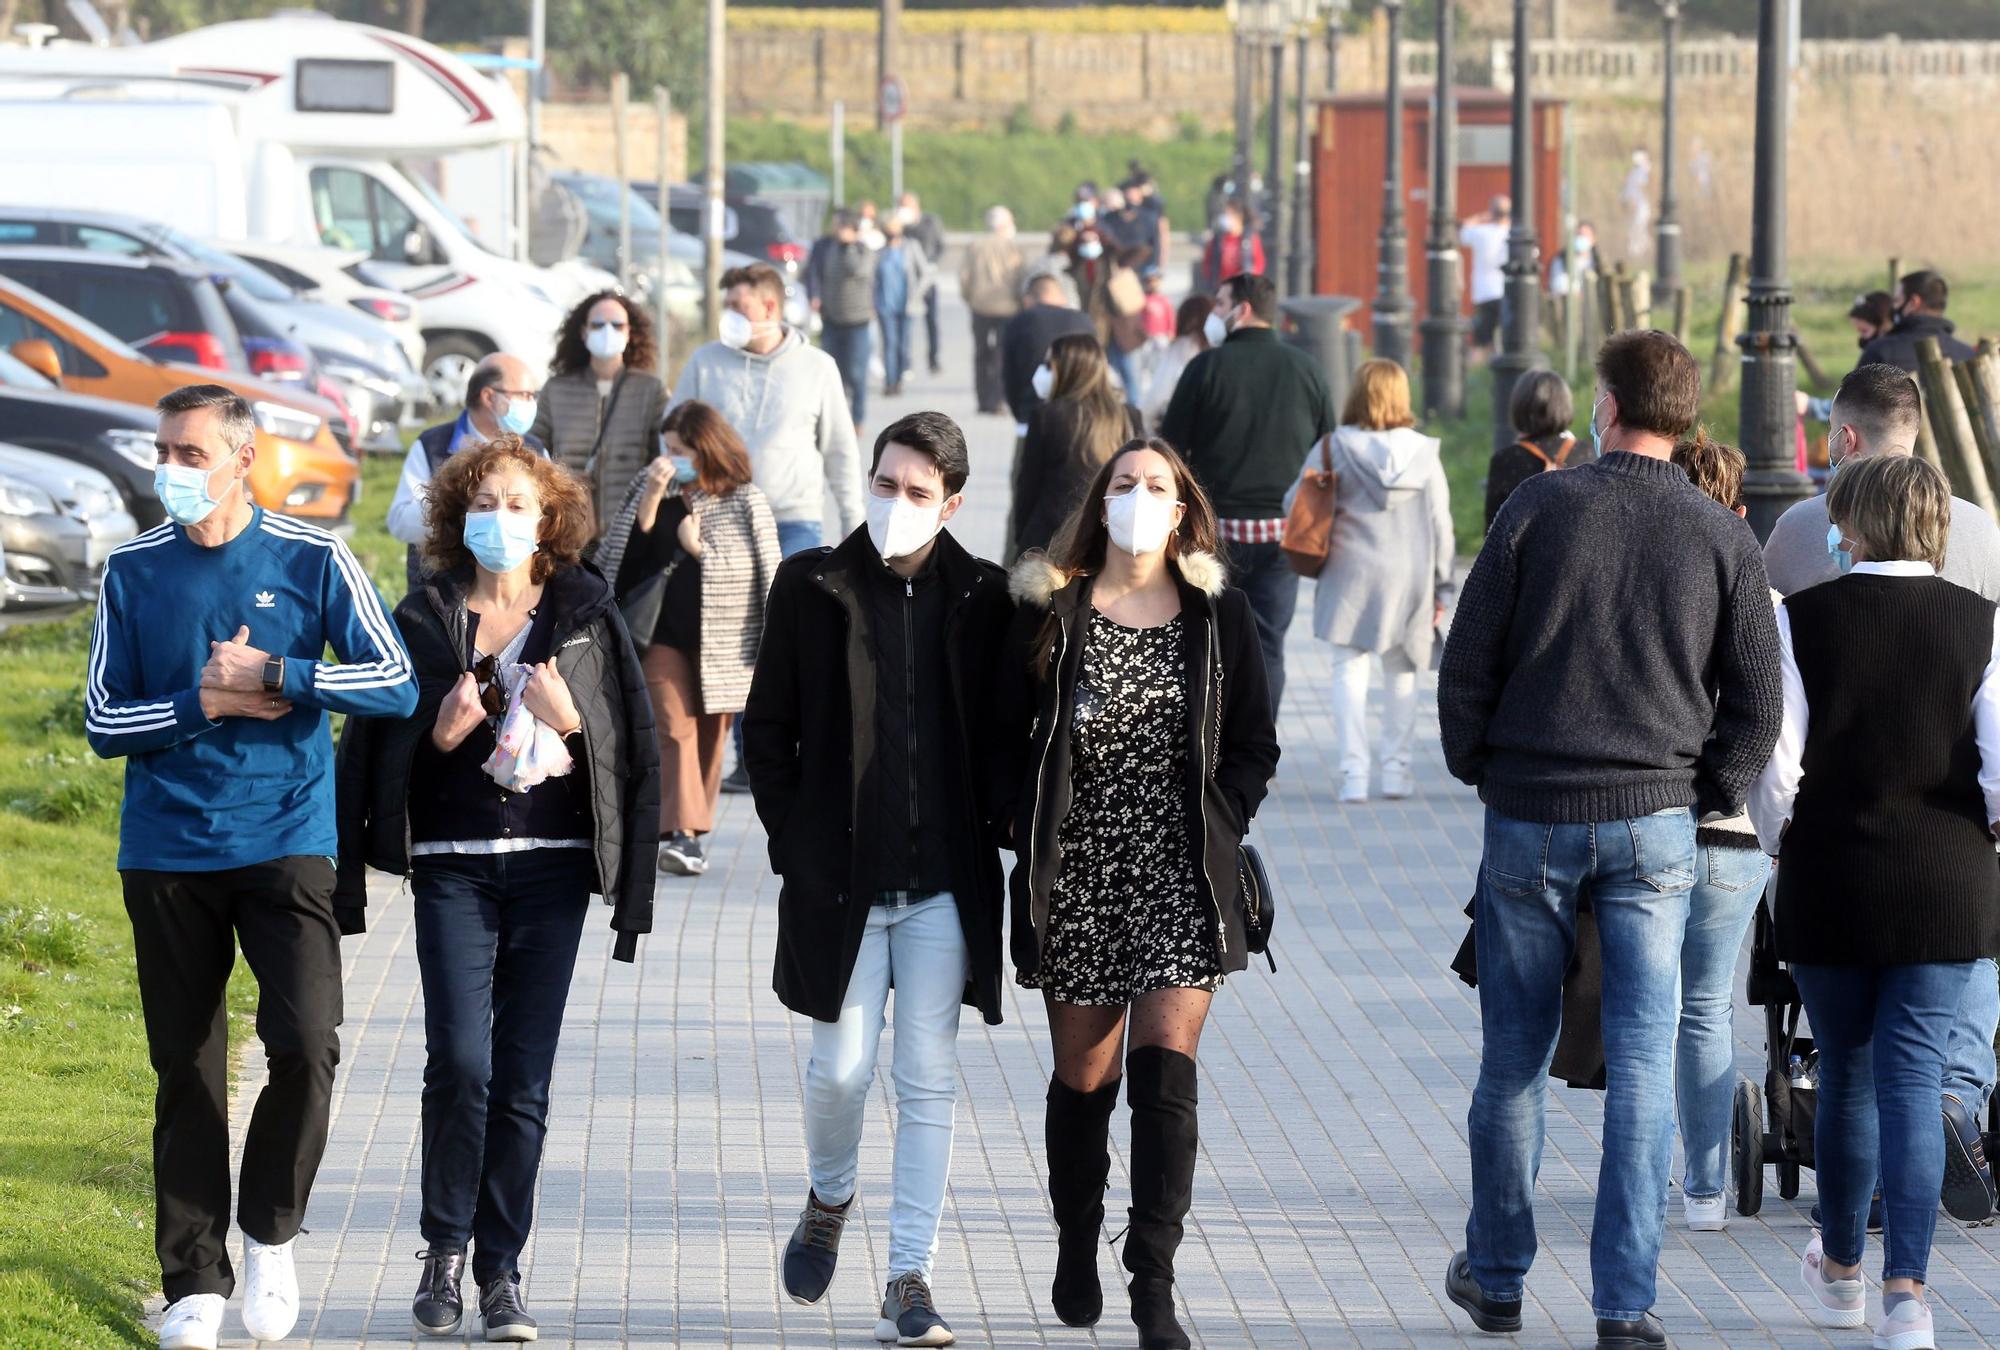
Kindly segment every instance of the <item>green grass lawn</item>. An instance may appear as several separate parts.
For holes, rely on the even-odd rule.
[[[90,621],[81,615],[0,633],[0,882],[0,1349],[148,1345],[140,1304],[157,1289],[152,1237],[150,1142],[153,1089],[115,860],[123,766],[98,759],[83,740],[81,690]],[[380,458],[367,464],[364,495],[355,515],[354,546],[392,601],[402,594],[402,550],[381,527],[400,461]],[[240,1046],[251,1035],[254,987],[240,963],[232,990],[231,1039]]]

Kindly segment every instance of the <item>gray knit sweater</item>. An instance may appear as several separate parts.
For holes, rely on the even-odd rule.
[[[1579,823],[1623,820],[1673,808],[1734,811],[1771,754],[1783,710],[1776,628],[1758,541],[1741,520],[1694,488],[1680,469],[1668,462],[1616,451],[1596,463],[1531,479],[1507,499],[1467,577],[1442,657],[1439,690],[1440,733],[1448,768],[1502,815],[1530,821]]]

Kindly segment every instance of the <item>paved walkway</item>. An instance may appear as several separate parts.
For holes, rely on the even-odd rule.
[[[1465,1112],[1479,1049],[1475,1000],[1448,972],[1478,847],[1478,803],[1442,771],[1427,693],[1417,796],[1408,802],[1337,807],[1326,656],[1301,622],[1294,632],[1280,774],[1256,828],[1282,894],[1280,971],[1252,968],[1219,995],[1202,1054],[1203,1147],[1179,1281],[1197,1343],[1212,1347],[1441,1346],[1480,1341],[1442,1300],[1439,1276],[1462,1236],[1468,1198]],[[777,891],[748,799],[726,796],[706,877],[661,882],[656,929],[636,966],[613,964],[603,918],[593,915],[577,971],[558,1069],[534,1244],[526,1254],[527,1294],[549,1344],[598,1343],[699,1346],[869,1347],[884,1274],[890,1110],[885,1072],[864,1145],[859,1209],[830,1298],[814,1309],[793,1306],[776,1286],[775,1259],[805,1194],[800,1098],[806,1027],[769,992]],[[404,1344],[415,1277],[421,1010],[408,895],[384,885],[366,939],[348,944],[347,1021],[330,1146],[299,1250],[305,1312],[297,1345]],[[1116,1286],[1096,1332],[1065,1329],[1046,1310],[1055,1245],[1043,1183],[1041,1121],[1049,1052],[1040,1002],[1011,993],[1004,1026],[964,1021],[958,1138],[934,1284],[964,1345],[1131,1345]],[[1821,1345],[1789,1293],[1813,1190],[1794,1205],[1769,1197],[1761,1217],[1700,1236],[1669,1230],[1658,1309],[1679,1346]],[[1590,1345],[1587,1234],[1598,1161],[1599,1096],[1553,1087],[1539,1217],[1546,1247],[1532,1278],[1522,1345]],[[962,416],[974,443],[974,477],[958,533],[979,551],[996,549],[1011,431],[1001,419],[972,417],[964,311],[951,306],[946,377],[913,377],[907,399],[878,402],[877,419],[924,404]],[[1967,1231],[1943,1219],[1932,1273],[1942,1344],[2000,1343],[2000,1229]],[[1740,1065],[1758,1071],[1761,1027],[1745,1009],[1738,1017]],[[1114,1215],[1128,1195],[1121,1156],[1111,1180]]]

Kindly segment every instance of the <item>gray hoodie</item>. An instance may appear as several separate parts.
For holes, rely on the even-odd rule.
[[[840,518],[838,534],[844,537],[863,521],[862,478],[854,425],[835,362],[789,326],[779,347],[762,356],[711,341],[690,354],[668,406],[696,399],[715,407],[743,439],[751,461],[754,481],[765,495],[777,521],[823,521],[824,494],[831,492]]]

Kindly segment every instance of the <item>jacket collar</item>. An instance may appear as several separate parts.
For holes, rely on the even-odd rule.
[[[1275,327],[1266,325],[1232,330],[1225,339],[1224,346],[1278,341],[1278,335]]]
[[[831,595],[852,594],[868,568],[880,569],[882,563],[864,525],[827,551],[822,567],[813,569],[814,583]],[[937,537],[934,565],[935,574],[946,586],[948,600],[954,602],[971,594],[976,587],[985,584],[986,577],[977,559],[947,531],[941,531]]]
[[[1089,595],[1095,575],[1085,574],[1075,578],[1052,561],[1045,552],[1034,550],[1022,555],[1009,573],[1009,594],[1018,603],[1067,614],[1081,607]],[[1226,568],[1216,555],[1202,550],[1193,550],[1173,560],[1176,577],[1185,592],[1192,592],[1212,602],[1227,586]]]
[[[612,589],[595,567],[587,561],[558,569],[545,582],[541,605],[553,606],[553,620],[558,638],[575,631],[612,608]],[[430,573],[423,582],[431,607],[455,641],[462,644],[467,604],[475,571],[469,564],[444,573]]]

